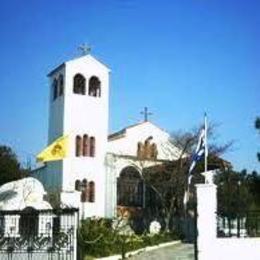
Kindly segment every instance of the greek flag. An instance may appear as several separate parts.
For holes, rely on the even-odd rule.
[[[192,156],[192,162],[189,169],[188,176],[188,184],[189,186],[192,178],[192,172],[195,167],[197,162],[201,160],[205,155],[206,158],[208,154],[206,140],[206,127],[205,127],[201,130],[200,134],[199,139],[195,152]]]
[[[192,172],[195,167],[197,162],[200,161],[204,156],[205,163],[204,168],[205,166],[205,172],[207,172],[207,159],[208,155],[207,140],[207,116],[205,113],[204,120],[204,126],[201,130],[199,137],[198,143],[195,151],[192,157],[192,161],[189,169],[188,176],[188,181],[187,190],[185,190],[183,201],[184,205],[184,209],[186,210],[188,199],[189,201],[189,187],[191,182],[192,176]]]

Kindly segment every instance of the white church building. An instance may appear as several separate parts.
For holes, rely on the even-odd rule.
[[[91,55],[87,54],[78,58],[65,62],[53,70],[48,74],[50,85],[49,114],[48,145],[59,137],[64,136],[69,136],[69,145],[68,154],[64,160],[48,162],[33,171],[32,176],[40,180],[47,191],[56,191],[61,193],[61,203],[64,205],[78,207],[82,210],[82,217],[88,217],[96,216],[103,217],[114,217],[120,207],[137,207],[141,208],[145,206],[145,186],[140,176],[144,168],[167,161],[177,159],[180,152],[169,140],[169,134],[149,121],[145,120],[134,125],[126,127],[120,131],[108,135],[109,117],[109,85],[110,69]]]

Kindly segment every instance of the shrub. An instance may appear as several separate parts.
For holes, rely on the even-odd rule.
[[[137,250],[149,246],[157,245],[164,242],[168,242],[173,240],[174,236],[170,233],[161,233],[152,235],[150,234],[144,234],[139,236],[134,234],[126,234],[125,232],[121,232],[125,230],[126,226],[119,225],[116,229],[111,219],[95,218],[94,220],[93,218],[82,221],[81,226],[78,233],[78,238],[81,260],[86,255],[94,257],[101,257],[118,254],[121,254],[122,258],[125,258],[125,254],[130,251]]]
[[[112,221],[108,219],[87,219],[81,222],[81,226],[78,233],[78,238],[80,250],[82,255],[88,254],[96,257],[107,256],[115,253],[113,247],[111,247],[109,241],[113,242],[114,238],[112,230]]]

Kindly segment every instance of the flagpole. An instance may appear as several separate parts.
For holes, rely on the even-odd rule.
[[[204,155],[204,171],[206,174],[208,166],[207,159],[208,155],[207,146],[207,129],[208,131],[207,126],[207,115],[205,111],[204,117],[204,121],[205,137],[205,146],[204,150],[205,148]]]

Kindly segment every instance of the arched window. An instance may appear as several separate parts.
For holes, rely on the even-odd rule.
[[[80,191],[81,189],[80,185],[81,187],[81,183],[80,180],[76,180],[75,183],[75,189],[76,191]]]
[[[138,207],[142,207],[144,202],[144,183],[140,176],[140,174],[137,170],[137,169],[131,166],[128,166],[122,170],[118,179],[117,180],[117,204],[120,206]]]
[[[82,184],[83,189],[87,189],[87,180],[85,179],[83,179]]]
[[[88,198],[87,194],[87,190],[83,190],[81,194],[81,202],[87,202],[87,196]]]
[[[99,79],[95,76],[92,76],[89,80],[89,87],[88,92],[89,96],[98,97],[102,96],[101,95],[101,83]]]
[[[53,82],[53,86],[52,84],[53,88],[53,100],[55,100],[58,96],[58,83],[57,79],[54,79]]]
[[[76,157],[77,157],[81,156],[82,152],[82,138],[80,136],[76,136],[75,145],[76,146],[75,153]]]
[[[91,202],[95,202],[95,184],[92,180],[90,183],[89,181],[88,190],[88,201]]]
[[[76,74],[74,77],[73,87],[73,91],[76,95],[77,94],[85,95],[85,88],[86,82],[85,77],[80,74]]]
[[[85,134],[83,137],[83,156],[88,156],[89,155],[88,146],[88,135]]]
[[[59,78],[59,85],[58,83],[59,87],[59,96],[62,96],[64,92],[64,79],[63,75],[60,75]]]
[[[90,157],[94,157],[95,155],[95,137],[90,137],[89,145],[90,145],[89,151],[89,155]]]
[[[137,147],[137,157],[140,159],[142,159],[143,155],[143,144],[140,142],[138,142]]]
[[[151,158],[153,159],[157,159],[158,152],[157,147],[157,146],[154,142],[151,146],[151,150],[150,148],[151,154]]]
[[[145,139],[144,148],[144,158],[146,159],[150,159],[151,157],[151,151],[150,147],[151,149],[150,141],[148,138],[146,141]]]

